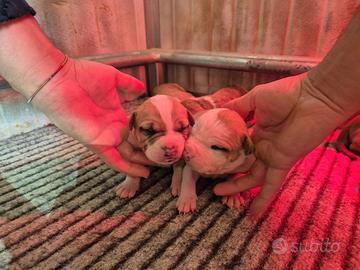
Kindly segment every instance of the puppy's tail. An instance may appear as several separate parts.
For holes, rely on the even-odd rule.
[[[195,97],[190,93],[188,92],[183,88],[179,85],[175,83],[168,83],[166,84],[162,84],[158,86],[155,87],[152,92],[153,95],[164,95],[171,96],[177,98],[181,101],[183,101]]]

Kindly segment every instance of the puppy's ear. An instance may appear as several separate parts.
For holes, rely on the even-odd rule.
[[[244,150],[245,155],[249,155],[254,153],[255,150],[254,145],[252,141],[248,136],[244,136],[242,139],[242,147]]]
[[[188,110],[187,112],[189,124],[190,126],[194,126],[195,122],[194,118],[190,112]]]
[[[132,129],[136,128],[136,112],[133,112],[130,118],[129,122],[128,126],[129,124],[129,130],[134,130]]]

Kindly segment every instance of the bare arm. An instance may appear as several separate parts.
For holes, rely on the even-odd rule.
[[[59,65],[62,61],[64,56],[58,49],[54,47],[42,31],[35,19],[31,16],[26,16],[0,24],[0,73],[10,84],[13,88],[21,93],[28,98],[33,92]]]
[[[67,63],[54,78],[49,81],[33,99],[32,104],[42,111],[55,125],[96,153],[109,165],[114,169],[135,176],[147,177],[150,171],[142,165],[150,163],[142,152],[135,151],[125,140],[127,133],[127,117],[121,105],[119,94],[135,96],[141,95],[144,91],[144,86],[142,82],[109,66],[93,62],[70,59]],[[64,59],[64,54],[53,45],[42,31],[33,16],[26,16],[0,24],[0,74],[10,83],[13,88],[28,98],[32,95],[37,88],[57,69]]]
[[[320,64],[309,72],[307,73],[312,86],[318,90],[328,98],[349,116],[360,109],[360,8],[359,8],[344,31],[340,36],[333,47]]]
[[[252,204],[251,211],[256,214],[261,213],[266,208],[281,185],[288,172],[294,164],[322,142],[329,133],[360,109],[360,8],[329,53],[319,65],[306,74],[286,78],[266,84],[257,86],[244,96],[229,103],[226,106],[237,111],[242,115],[255,109],[256,121],[254,128],[253,138],[255,145],[257,159],[251,170],[250,174],[233,181],[228,181],[217,185],[214,190],[217,195],[230,195],[257,186],[262,186],[261,191]]]

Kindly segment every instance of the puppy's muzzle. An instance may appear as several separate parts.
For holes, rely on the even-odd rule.
[[[163,146],[162,149],[164,152],[164,156],[167,158],[172,158],[176,156],[177,154],[177,148],[174,146],[169,146],[171,147],[165,146]]]

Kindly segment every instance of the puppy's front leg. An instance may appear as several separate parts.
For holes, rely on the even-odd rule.
[[[140,182],[140,177],[134,177],[127,175],[126,179],[120,184],[118,186],[116,191],[117,195],[121,198],[129,198],[134,197],[134,196],[136,192],[139,188]]]
[[[196,172],[192,171],[191,167],[187,165],[186,164],[183,170],[183,174],[179,199],[177,201],[176,206],[178,209],[180,213],[187,213],[196,209],[196,202],[197,198],[196,191],[196,183],[199,177],[199,176]]]
[[[173,167],[173,172],[171,186],[171,192],[173,196],[178,196],[180,193],[181,188],[182,174],[184,167],[185,163],[184,160],[181,159],[181,160],[174,164]]]

